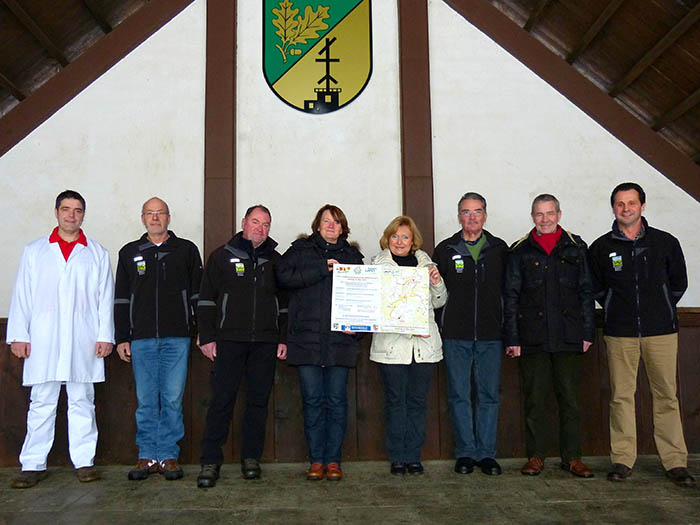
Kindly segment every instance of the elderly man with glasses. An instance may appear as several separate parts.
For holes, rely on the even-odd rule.
[[[499,388],[502,353],[502,296],[508,247],[505,242],[483,229],[487,216],[485,198],[478,193],[468,192],[461,197],[458,203],[458,220],[462,229],[439,244],[434,251],[433,258],[447,286],[448,298],[441,315],[443,347],[447,373],[448,400],[454,433],[456,463],[454,469],[458,474],[470,474],[477,465],[486,475],[501,475],[501,466],[495,461],[499,402]]]
[[[194,330],[194,315],[202,273],[202,263],[198,249],[191,241],[180,238],[168,229],[170,218],[168,204],[154,196],[143,204],[141,218],[146,231],[141,238],[125,245],[120,251],[116,276],[114,313],[118,354],[122,360],[132,363],[138,401],[136,442],[139,449],[138,463],[128,474],[129,480],[142,480],[154,473],[162,473],[166,480],[182,479],[183,472],[177,461],[179,454],[178,442],[184,435],[182,400],[186,381],[191,335]]]

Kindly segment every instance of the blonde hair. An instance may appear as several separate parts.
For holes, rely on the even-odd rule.
[[[387,225],[379,242],[381,248],[386,250],[389,246],[389,240],[397,231],[399,227],[404,226],[408,227],[411,231],[413,237],[412,241],[411,254],[422,247],[423,239],[421,234],[412,218],[408,216],[399,216],[395,218]]]

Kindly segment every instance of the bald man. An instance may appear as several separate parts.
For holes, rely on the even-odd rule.
[[[144,480],[151,474],[160,473],[168,480],[182,479],[183,472],[178,463],[179,451],[178,442],[185,436],[182,412],[182,399],[185,387],[191,335],[194,331],[194,315],[202,273],[202,263],[198,249],[191,241],[179,238],[169,229],[170,215],[168,206],[161,198],[153,197],[142,205],[141,220],[147,231],[140,239],[127,244],[120,250],[116,277],[114,310],[117,351],[121,359],[132,364],[138,398],[136,443],[140,451],[137,465],[128,474],[128,480]]]

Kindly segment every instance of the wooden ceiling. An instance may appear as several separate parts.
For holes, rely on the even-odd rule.
[[[89,48],[142,7],[148,0],[0,0],[0,100],[0,118],[34,92],[55,75],[67,67]]]
[[[487,0],[495,7],[611,97],[644,124],[660,135],[696,163],[700,162],[700,0]]]
[[[700,6],[700,0],[444,0],[521,60],[537,54],[526,40],[530,39],[556,62],[543,69],[529,66],[683,189],[700,201]],[[188,5],[193,0],[0,0],[0,156],[91,82]],[[634,126],[620,118],[594,115],[601,101],[616,107]],[[568,81],[569,93],[557,86],[557,80],[569,76],[557,63],[582,79],[590,88]],[[486,11],[490,10],[516,31],[510,31]]]

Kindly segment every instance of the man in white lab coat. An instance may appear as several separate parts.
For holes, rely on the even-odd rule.
[[[46,477],[47,456],[53,444],[56,411],[61,385],[65,383],[68,400],[68,424],[70,456],[80,481],[87,482],[99,479],[94,460],[98,434],[94,406],[94,383],[104,381],[104,358],[111,353],[114,340],[113,301],[114,286],[108,253],[100,244],[86,237],[81,228],[85,210],[85,201],[78,192],[67,190],[57,196],[55,210],[58,225],[51,234],[43,237],[26,246],[20,264],[10,309],[7,330],[7,341],[14,355],[25,360],[23,372],[23,386],[32,386],[27,421],[27,433],[19,458],[22,470],[12,483],[13,488],[30,488]]]

